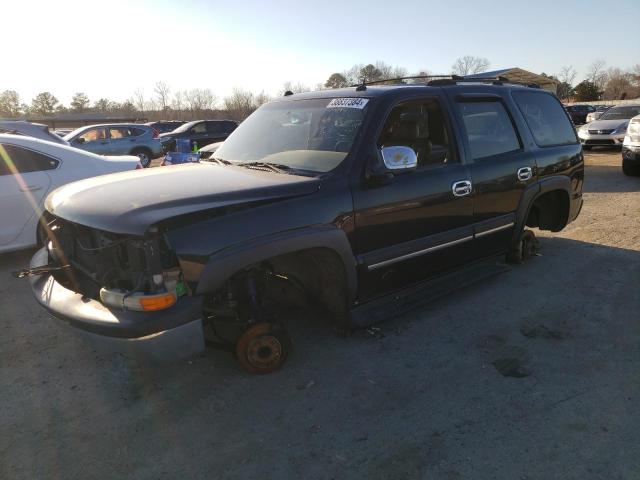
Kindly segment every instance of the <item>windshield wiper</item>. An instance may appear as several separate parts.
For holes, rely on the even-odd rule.
[[[255,161],[253,162],[245,162],[236,164],[239,166],[250,168],[256,168],[269,169],[274,172],[279,173],[286,173],[285,170],[291,170],[291,167],[281,164],[270,163],[268,162]]]
[[[203,161],[212,162],[216,162],[222,165],[229,165],[232,163],[228,161],[223,159],[211,156],[211,157],[203,159],[201,160]]]

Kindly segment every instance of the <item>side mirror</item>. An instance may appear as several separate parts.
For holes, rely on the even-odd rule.
[[[399,173],[409,171],[415,169],[417,166],[417,156],[415,152],[412,148],[405,146],[390,146],[381,148],[382,158],[386,169],[394,173]]]

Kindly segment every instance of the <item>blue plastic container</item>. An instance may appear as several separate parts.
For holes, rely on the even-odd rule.
[[[162,165],[172,165],[186,163],[198,163],[200,155],[198,152],[191,152],[168,152],[165,156]]]
[[[191,148],[190,139],[183,139],[179,138],[177,139],[176,140],[176,152],[183,153],[187,153],[191,151]]]

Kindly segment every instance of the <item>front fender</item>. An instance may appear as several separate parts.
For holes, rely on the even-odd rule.
[[[314,248],[326,248],[335,252],[341,259],[345,273],[345,278],[348,289],[348,299],[350,304],[355,300],[357,288],[356,262],[349,242],[343,230],[331,225],[326,225],[291,230],[251,240],[225,248],[211,255],[203,270],[197,286],[196,294],[203,294],[216,291],[235,273],[252,265],[276,256]]]

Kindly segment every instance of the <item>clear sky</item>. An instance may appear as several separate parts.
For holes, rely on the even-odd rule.
[[[563,65],[574,65],[581,80],[589,64],[598,58],[606,61],[608,67],[628,68],[640,62],[640,0],[525,1],[426,0],[377,2],[324,0],[320,2],[291,1],[193,0],[0,0],[0,38],[1,52],[0,89],[16,89],[27,104],[37,92],[49,90],[67,105],[74,92],[83,91],[93,100],[103,96],[119,102],[133,96],[135,89],[142,89],[151,97],[155,82],[164,81],[175,89],[209,88],[221,99],[236,85],[256,92],[277,93],[286,80],[313,86],[324,81],[332,72],[345,70],[357,63],[373,63],[377,60],[406,68],[411,74],[425,68],[434,73],[449,73],[455,58],[466,55],[487,57],[493,69],[516,66],[536,72],[557,73]]]

